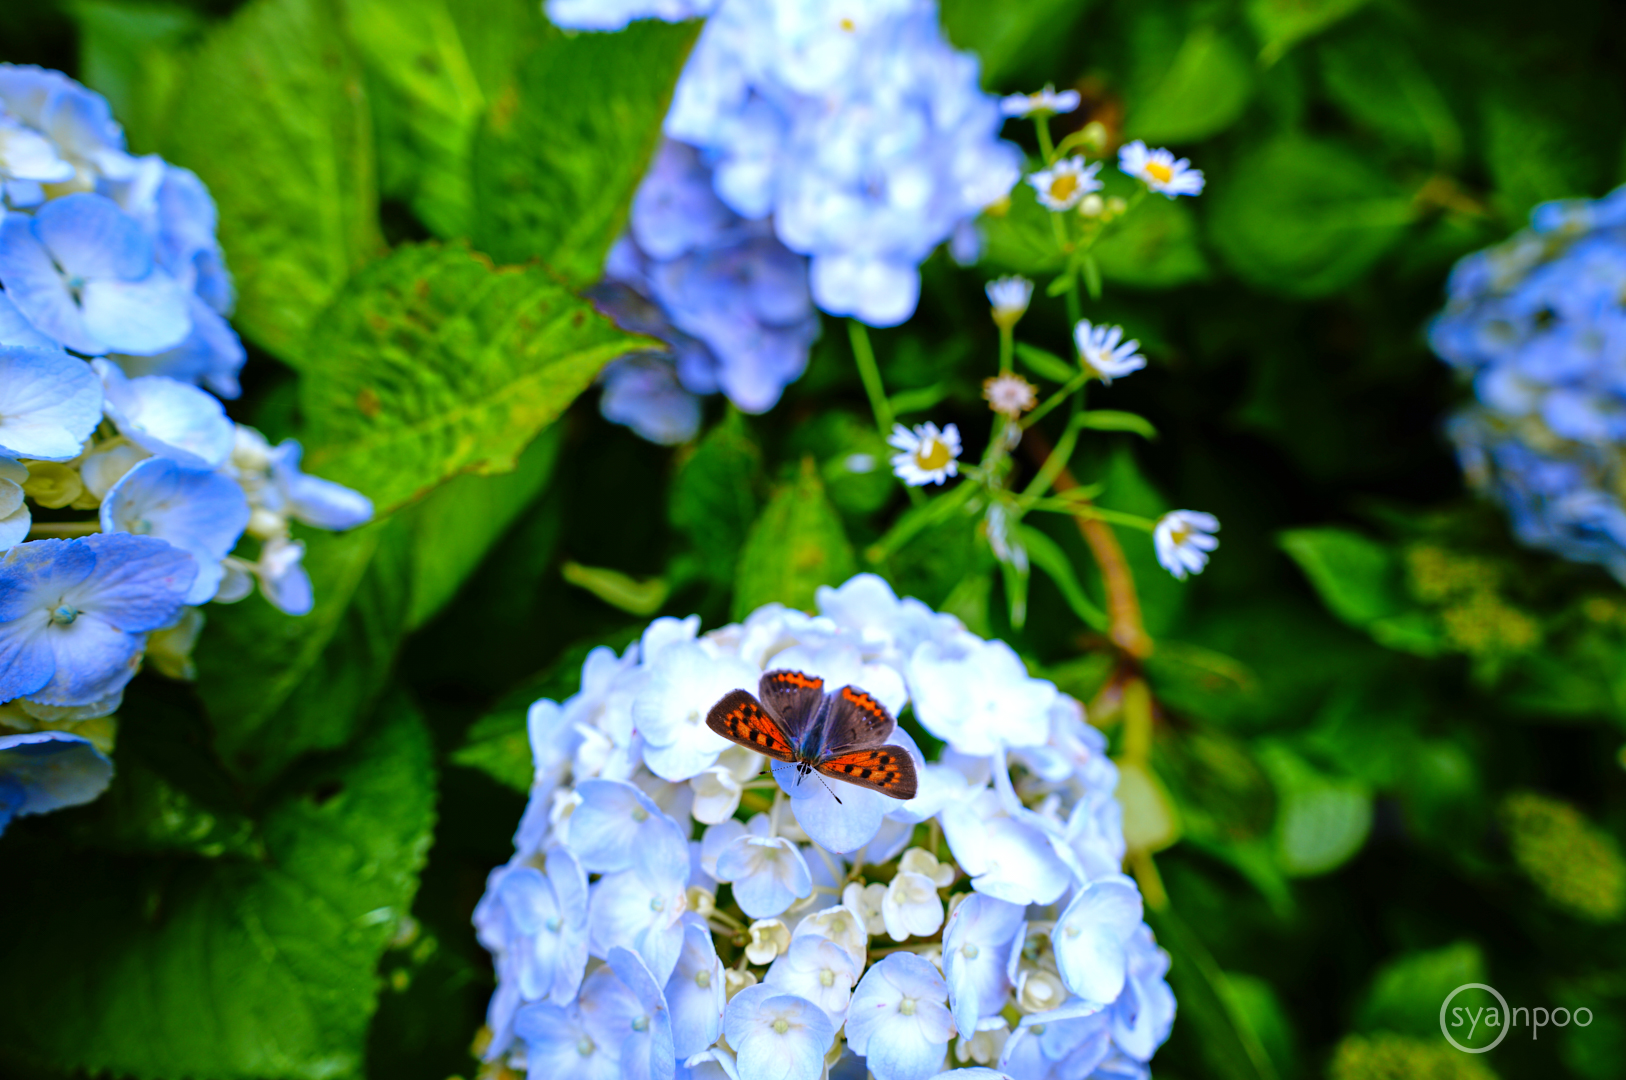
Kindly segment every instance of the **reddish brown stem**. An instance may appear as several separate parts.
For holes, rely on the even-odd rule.
[[[1106,605],[1109,618],[1108,636],[1123,652],[1136,660],[1144,660],[1152,654],[1153,641],[1144,631],[1139,603],[1132,575],[1121,547],[1110,525],[1095,518],[1076,516],[1075,521],[1100,570],[1106,594]],[[1035,427],[1024,432],[1023,444],[1031,458],[1041,467],[1053,450],[1053,446],[1046,435]],[[1053,481],[1055,491],[1063,492],[1080,486],[1064,466]]]

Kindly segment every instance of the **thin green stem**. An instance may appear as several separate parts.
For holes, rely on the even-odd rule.
[[[1049,165],[1055,157],[1055,148],[1049,131],[1048,114],[1042,112],[1035,115],[1034,119],[1039,147],[1045,164]]]
[[[1031,428],[1048,413],[1068,399],[1068,397],[1084,387],[1089,380],[1094,377],[1094,372],[1081,372],[1022,420],[1024,430]]]
[[[1155,530],[1156,520],[1128,513],[1105,509],[1095,505],[1067,499],[1050,497],[1034,499],[1024,503],[1025,509],[1056,512],[1079,518],[1091,519],[1138,529],[1148,532]]]
[[[923,530],[942,520],[968,502],[979,490],[979,485],[963,480],[956,487],[932,500],[927,511],[906,514],[879,540],[866,550],[866,556],[871,563],[879,562],[899,550]]]
[[[1073,415],[1062,435],[1027,488],[1022,494],[1023,500],[1036,500],[1048,491],[1062,470],[1066,468],[1076,445],[1081,425],[1077,421],[1079,411],[1076,401]]]
[[[879,429],[883,438],[891,434],[895,422],[890,404],[886,396],[873,349],[865,326],[855,319],[848,319],[849,334],[856,365],[870,402]]]
[[[1014,346],[1014,337],[1013,328],[1009,326],[1000,326],[999,369],[1001,375],[1009,374],[1013,368]]]

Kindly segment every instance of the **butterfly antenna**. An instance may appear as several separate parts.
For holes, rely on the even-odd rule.
[[[843,802],[821,775],[814,773],[813,775],[817,776],[820,781],[826,788],[839,806]]]

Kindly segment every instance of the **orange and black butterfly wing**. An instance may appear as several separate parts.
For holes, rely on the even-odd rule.
[[[790,670],[774,670],[762,675],[759,685],[760,700],[769,712],[780,719],[783,730],[793,743],[799,744],[819,710],[824,697],[824,682],[821,678]]]
[[[884,745],[839,754],[821,759],[815,767],[822,774],[902,800],[912,799],[917,795],[918,783],[915,765],[908,751],[898,745]]]
[[[728,693],[713,706],[707,717],[707,726],[720,736],[770,757],[787,762],[795,760],[794,748],[780,722],[755,698],[746,690],[735,690]]]
[[[823,755],[835,755],[858,749],[875,747],[890,738],[895,727],[894,719],[884,705],[867,692],[852,686],[844,686],[833,695],[821,745]]]

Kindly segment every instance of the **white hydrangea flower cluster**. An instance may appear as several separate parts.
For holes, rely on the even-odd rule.
[[[635,18],[709,16],[675,91],[664,129],[669,138],[696,148],[712,171],[715,193],[733,213],[752,221],[772,218],[775,236],[791,251],[808,257],[812,298],[822,310],[880,326],[897,325],[912,316],[920,295],[919,264],[939,245],[952,239],[962,256],[978,244],[972,221],[985,207],[1007,196],[1021,175],[1021,152],[997,136],[1004,119],[999,100],[981,91],[977,58],[950,46],[940,30],[935,0],[722,0],[715,2],[547,0],[546,13],[560,27],[612,30]]]
[[[585,659],[580,692],[562,702],[538,700],[528,716],[536,774],[511,861],[492,872],[474,922],[499,976],[488,1017],[487,1062],[543,1077],[821,1080],[826,1077],[926,1080],[950,1070],[968,1077],[995,1069],[1017,1080],[1150,1076],[1147,1063],[1171,1030],[1175,1001],[1163,977],[1170,962],[1143,921],[1138,886],[1120,871],[1124,848],[1114,766],[1078,703],[1029,673],[1008,644],[985,640],[868,574],[819,592],[817,617],[770,604],[740,622],[700,635],[698,617],[657,619],[622,656],[600,647]],[[768,760],[711,732],[705,718],[719,698],[781,668],[821,677],[826,687],[859,686],[896,714],[908,705],[923,729],[946,745],[931,763],[901,727],[890,738],[915,758],[919,790],[908,802],[784,767],[767,777]]]

